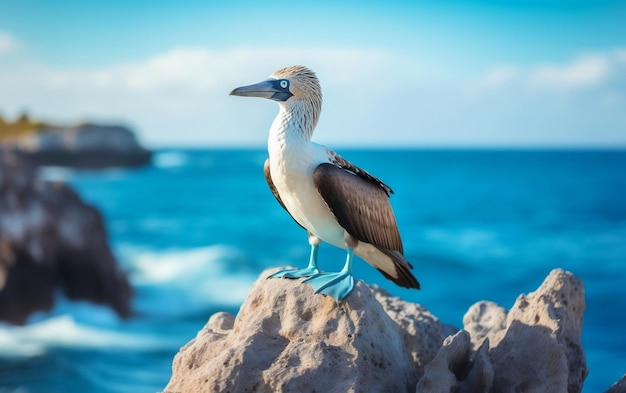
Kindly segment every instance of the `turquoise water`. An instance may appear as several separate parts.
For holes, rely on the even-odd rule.
[[[235,313],[253,280],[267,267],[291,264],[306,265],[309,249],[305,234],[279,206],[267,188],[261,169],[267,153],[261,150],[164,150],[157,152],[153,165],[137,170],[112,170],[101,172],[75,172],[52,168],[43,171],[43,176],[70,181],[85,200],[102,210],[114,252],[133,282],[135,317],[123,322],[106,309],[81,302],[68,302],[61,295],[53,312],[34,316],[26,327],[0,326],[0,392],[158,392],[170,378],[172,356],[201,328],[212,313],[223,310]],[[460,326],[463,314],[475,301],[490,299],[509,309],[519,294],[534,291],[551,269],[562,266],[585,281],[587,305],[584,319],[583,340],[590,372],[584,392],[602,392],[626,372],[626,342],[623,338],[626,302],[626,151],[339,150],[343,156],[381,178],[395,190],[392,199],[407,255],[422,286],[422,291],[402,289],[385,280],[377,271],[359,260],[355,265],[355,278],[380,285],[407,300],[421,303],[446,323]],[[345,253],[326,245],[320,249],[320,263],[324,269],[339,269]]]

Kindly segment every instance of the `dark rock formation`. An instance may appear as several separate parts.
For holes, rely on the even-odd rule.
[[[132,167],[144,165],[150,162],[152,153],[139,144],[133,132],[126,127],[105,125],[83,124],[73,127],[62,127],[43,124],[35,131],[4,142],[4,149],[21,153],[32,163],[38,165],[59,166],[81,168]]]
[[[236,317],[226,313],[215,313],[194,339],[179,351],[173,361],[173,375],[164,392],[274,392],[483,392],[579,392],[588,370],[580,342],[582,315],[585,306],[582,282],[567,271],[553,270],[536,292],[521,296],[509,312],[492,303],[481,302],[471,307],[464,319],[465,330],[458,331],[442,324],[421,306],[406,302],[359,282],[352,293],[340,304],[328,297],[313,294],[311,287],[296,280],[266,278],[272,271],[265,271],[254,285]]]
[[[607,393],[626,393],[626,373],[622,378],[610,387],[606,392]]]
[[[34,311],[51,309],[55,293],[61,290],[69,299],[81,299],[111,306],[122,318],[130,315],[131,288],[125,276],[119,271],[115,260],[108,246],[103,221],[97,210],[85,204],[71,188],[63,183],[42,181],[37,179],[35,169],[16,155],[5,154],[0,156],[0,320],[18,324],[24,323],[28,316]]]

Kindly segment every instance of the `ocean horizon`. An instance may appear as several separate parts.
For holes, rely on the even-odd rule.
[[[265,148],[161,148],[155,152],[152,164],[141,168],[79,171],[53,167],[41,169],[41,177],[69,182],[86,202],[98,208],[103,214],[111,248],[134,288],[133,317],[122,321],[110,309],[84,302],[69,301],[60,293],[52,311],[33,315],[25,326],[0,325],[0,392],[156,392],[164,389],[171,374],[171,363],[178,349],[192,339],[214,312],[225,311],[235,314],[254,280],[268,267],[307,264],[309,249],[306,234],[277,203],[266,185],[262,168],[267,155]],[[533,292],[553,268],[564,268],[584,281],[587,306],[584,314],[582,340],[589,372],[582,392],[601,392],[626,374],[626,342],[622,339],[626,300],[626,149],[542,148],[363,148],[336,149],[343,157],[383,180],[395,191],[391,198],[407,256],[422,287],[420,291],[399,288],[362,260],[355,261],[354,278],[382,287],[405,300],[423,305],[444,323],[460,328],[463,315],[476,301],[491,300],[509,310],[519,294]],[[324,270],[340,270],[345,252],[323,243],[318,260]]]

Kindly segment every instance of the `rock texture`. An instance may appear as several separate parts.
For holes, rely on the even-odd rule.
[[[236,317],[226,313],[215,313],[194,339],[179,351],[173,361],[173,375],[164,392],[471,392],[579,392],[587,372],[584,354],[580,342],[582,315],[585,306],[582,282],[568,272],[558,269],[551,272],[541,286],[533,293],[520,296],[509,312],[493,303],[480,302],[472,306],[464,317],[464,330],[458,330],[442,324],[423,307],[390,296],[383,291],[358,282],[353,292],[339,305],[331,298],[313,294],[312,289],[298,280],[264,279],[274,271],[265,271],[254,285]]]
[[[46,182],[37,179],[35,169],[19,157],[12,155],[0,155],[0,320],[18,324],[24,323],[31,313],[38,310],[47,310],[52,307],[55,293],[61,290],[69,299],[82,299],[111,306],[120,316],[130,316],[131,289],[126,277],[120,272],[108,246],[103,221],[98,211],[82,202],[76,193],[64,183]]]
[[[413,391],[425,364],[432,359],[444,338],[445,327],[425,309],[389,297],[382,293],[375,294],[365,283],[358,282],[346,301],[337,304],[332,298],[313,294],[311,287],[294,280],[281,279],[265,280],[274,271],[265,271],[254,285],[236,317],[223,313],[214,314],[199,335],[180,351],[173,363],[174,374],[165,391],[170,392],[402,392]],[[377,295],[386,298],[386,309],[376,299]]]
[[[33,164],[82,168],[133,167],[144,165],[150,162],[152,153],[139,144],[133,132],[126,127],[114,125],[98,125],[89,123],[71,127],[65,127],[43,124],[35,132],[31,132],[3,142],[4,149],[20,153]]]
[[[489,357],[495,372],[493,387],[494,391],[503,392],[542,392],[546,391],[563,392],[579,392],[588,372],[583,349],[580,342],[583,312],[585,308],[583,283],[570,273],[557,269],[550,273],[538,290],[528,295],[520,295],[509,312],[491,302],[480,302],[471,307],[463,319],[464,327],[470,332],[475,347],[481,345],[484,340],[489,340]],[[514,363],[519,367],[510,367]]]
[[[488,356],[488,341],[484,342],[474,354],[472,348],[469,332],[461,330],[454,335],[447,337],[437,355],[426,367],[424,375],[420,380],[417,386],[416,392],[443,393],[453,392],[462,393],[471,393],[490,392],[493,385],[494,371]]]

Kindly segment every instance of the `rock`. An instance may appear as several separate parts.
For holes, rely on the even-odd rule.
[[[484,341],[472,358],[472,347],[469,333],[462,329],[453,336],[448,336],[435,357],[425,368],[425,373],[417,385],[416,393],[426,392],[431,393],[446,393],[450,392],[469,393],[490,392],[493,383],[494,371],[488,357],[488,341]]]
[[[119,270],[107,242],[103,221],[97,210],[85,204],[69,186],[63,183],[42,181],[37,179],[35,169],[17,155],[0,155],[0,320],[18,324],[24,323],[32,312],[49,310],[53,305],[55,294],[60,290],[70,299],[80,299],[110,306],[123,318],[131,314],[130,306],[131,288],[127,278]]]
[[[407,352],[415,365],[419,377],[421,377],[425,366],[437,353],[444,338],[452,334],[456,333],[458,329],[452,326],[440,324],[437,318],[421,305],[404,301],[398,297],[394,297],[381,288],[373,287],[372,289],[378,302],[382,305],[384,310],[398,325],[403,336],[404,348]]]
[[[126,127],[114,125],[98,125],[89,123],[71,127],[57,126],[45,124],[39,125],[35,131],[26,133],[3,143],[5,149],[20,153],[32,163],[36,165],[61,166],[79,168],[134,167],[150,163],[152,153],[139,144],[133,132]]]
[[[381,291],[372,291],[364,282],[357,282],[354,291],[339,305],[330,297],[314,294],[312,288],[298,280],[278,279],[266,280],[274,270],[264,272],[254,285],[236,317],[223,313],[214,314],[198,336],[179,351],[174,360],[172,377],[165,392],[313,392],[413,392],[424,364],[431,360],[443,340],[443,326],[426,309],[390,297]],[[384,299],[384,307],[377,299]],[[422,344],[425,350],[418,353]]]
[[[353,292],[339,305],[329,297],[313,294],[311,287],[298,280],[264,279],[275,270],[264,272],[254,285],[236,317],[226,313],[215,313],[194,339],[179,351],[173,361],[173,375],[164,392],[327,392],[466,392],[579,392],[587,372],[584,353],[580,344],[583,311],[585,307],[583,283],[568,272],[556,268],[535,292],[520,296],[509,312],[492,302],[480,302],[472,306],[464,317],[464,330],[460,331],[442,324],[423,307],[390,296],[382,290],[358,282]]]
[[[582,319],[585,306],[583,283],[572,274],[555,268],[536,291],[527,295],[520,295],[508,314],[500,307],[490,302],[480,302],[472,306],[463,318],[464,327],[470,332],[475,349],[487,338],[490,344],[489,357],[495,373],[493,390],[500,392],[553,392],[581,392],[583,382],[588,372],[583,349],[580,340],[582,328]]]
[[[474,351],[481,346],[483,341],[488,338],[488,335],[494,331],[503,331],[506,327],[507,310],[493,302],[487,301],[481,301],[471,306],[463,318],[463,322],[464,328],[471,334]]]
[[[626,393],[626,373],[622,378],[610,387],[605,393]]]

